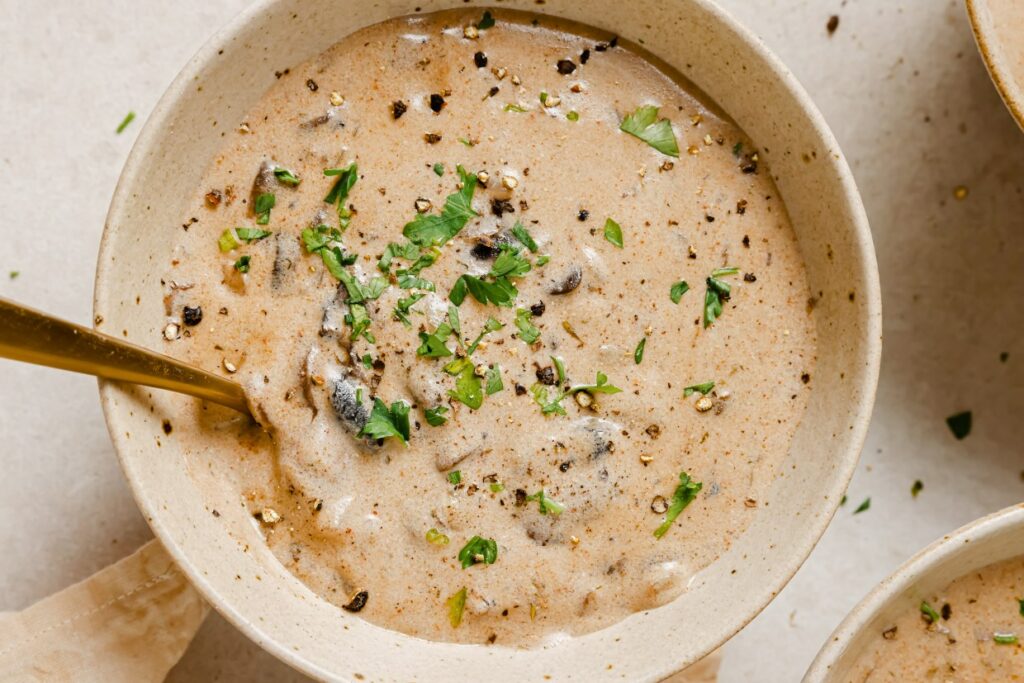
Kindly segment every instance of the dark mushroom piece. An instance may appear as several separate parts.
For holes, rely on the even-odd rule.
[[[275,175],[275,170],[280,166],[272,160],[265,160],[261,163],[252,186],[249,211],[255,211],[256,200],[260,195],[268,193],[273,193],[280,185]]]
[[[330,398],[330,403],[336,415],[348,431],[354,434],[358,434],[366,424],[370,416],[370,410],[356,399],[360,387],[345,376],[331,381]]]
[[[295,264],[299,262],[300,256],[299,242],[292,236],[281,233],[274,234],[275,254],[272,270],[271,283],[272,290],[279,294],[287,285],[292,284],[292,278],[295,268]]]
[[[582,268],[574,264],[563,278],[555,283],[548,291],[551,295],[558,295],[567,294],[578,288],[582,280]]]
[[[362,610],[365,606],[368,600],[368,591],[363,590],[356,593],[348,604],[342,606],[343,609],[349,612],[356,613]]]

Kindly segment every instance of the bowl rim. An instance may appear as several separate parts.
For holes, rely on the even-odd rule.
[[[1024,527],[1024,503],[1008,507],[975,520],[941,537],[919,551],[873,588],[843,619],[832,633],[817,655],[803,678],[804,683],[808,683],[826,680],[832,668],[848,651],[851,642],[872,623],[879,613],[895,599],[945,562],[963,553],[970,553],[978,546],[977,542],[1009,529]],[[951,577],[950,582],[958,577]]]
[[[746,626],[774,600],[803,565],[838,511],[839,500],[852,478],[865,442],[875,401],[882,354],[882,301],[877,261],[867,215],[850,167],[823,115],[793,73],[759,36],[712,0],[672,0],[691,4],[735,34],[753,52],[809,119],[816,135],[833,153],[827,155],[850,215],[850,239],[861,260],[860,268],[863,279],[857,294],[863,308],[860,354],[863,382],[859,396],[848,404],[850,419],[849,446],[837,452],[832,490],[822,491],[824,500],[835,500],[831,509],[824,505],[794,541],[786,560],[778,563],[777,581],[767,584],[731,630],[724,631],[715,647],[721,646]],[[94,316],[103,303],[115,248],[115,230],[108,229],[124,211],[129,200],[128,190],[146,172],[142,164],[182,93],[217,56],[221,45],[228,43],[254,19],[282,0],[256,0],[215,31],[177,74],[151,112],[134,143],[116,184],[100,244],[94,288]],[[115,386],[100,379],[100,401],[109,434],[133,496],[153,532],[195,588],[216,611],[254,643],[298,671],[320,680],[343,680],[272,636],[223,596],[190,557],[164,522],[156,502],[148,497],[139,481],[130,475],[128,440],[115,424]],[[493,0],[471,0],[470,7],[504,9]],[[675,673],[679,670],[667,665],[655,681]]]
[[[965,0],[965,4],[974,39],[990,77],[1006,106],[1020,128],[1024,131],[1024,94],[1010,73],[1004,69],[1002,60],[997,56],[998,46],[983,24],[981,16],[983,0]]]

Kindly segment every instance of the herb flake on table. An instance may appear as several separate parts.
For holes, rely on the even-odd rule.
[[[389,408],[381,399],[375,398],[370,417],[359,433],[360,436],[365,436],[375,440],[379,440],[393,437],[397,438],[407,445],[410,434],[409,413],[410,407],[405,401],[394,401]]]
[[[864,512],[870,509],[871,505],[871,498],[867,497],[853,512],[854,515]]]
[[[604,237],[608,242],[621,249],[623,248],[623,235],[621,226],[611,218],[607,218],[604,228]]]
[[[625,117],[620,126],[621,130],[642,140],[663,154],[674,157],[679,157],[678,145],[670,121],[664,118],[658,120],[659,107],[651,105],[640,106],[634,113]]]
[[[497,558],[498,552],[497,542],[493,539],[485,539],[479,536],[474,536],[465,544],[458,554],[458,558],[463,569],[465,569],[476,564],[494,564]]]
[[[116,128],[116,134],[121,134],[132,122],[135,119],[136,115],[134,111],[129,111],[124,118]]]
[[[704,306],[703,324],[704,328],[710,327],[723,312],[723,302],[728,300],[731,294],[731,286],[720,278],[737,274],[740,269],[733,267],[724,267],[714,270],[706,280],[707,287]]]
[[[687,472],[683,471],[679,475],[679,484],[674,491],[671,502],[665,514],[665,520],[654,532],[654,536],[659,539],[664,536],[685,508],[695,499],[702,488],[702,482],[695,482]]]
[[[670,299],[674,304],[678,304],[685,293],[689,290],[689,284],[685,281],[679,281],[672,284],[670,290]]]
[[[971,411],[966,411],[947,417],[946,422],[949,428],[957,440],[962,440],[970,434],[972,427],[973,416]]]
[[[924,488],[923,482],[920,480],[915,480],[911,488],[912,497],[916,498]]]

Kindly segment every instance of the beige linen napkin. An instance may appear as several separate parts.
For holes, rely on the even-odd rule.
[[[183,654],[210,609],[157,541],[151,541],[132,555],[69,588],[16,613],[0,614],[0,681],[7,683],[156,683],[162,680]],[[717,651],[684,671],[667,679],[664,683],[715,683],[721,655]]]
[[[157,541],[151,541],[132,555],[67,589],[42,600],[20,612],[0,615],[0,681],[21,683],[36,682],[143,683],[163,681],[168,671],[182,655],[208,612],[208,607]]]

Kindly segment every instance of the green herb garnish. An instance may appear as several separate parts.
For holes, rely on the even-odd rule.
[[[458,141],[465,146],[470,148],[474,147],[476,143],[469,139],[463,137],[459,137]]]
[[[361,359],[362,366],[367,369],[371,369],[373,364],[372,356],[369,354],[364,354]]]
[[[997,633],[999,632],[993,634],[993,640],[996,644],[1005,645],[1013,645],[1018,643],[1018,639],[1017,635],[1010,633]]]
[[[452,470],[447,476],[449,483],[458,486],[461,482],[461,471],[457,470]]]
[[[408,316],[412,312],[412,306],[427,295],[419,292],[413,294],[408,297],[401,298],[396,302],[396,306],[393,312],[394,317],[401,322],[407,327],[411,327],[412,323]]]
[[[10,280],[14,280],[18,278],[20,274],[20,271],[14,270],[13,270],[9,272],[9,278]]]
[[[496,278],[503,277],[521,277],[531,270],[532,266],[528,260],[520,255],[520,250],[515,247],[504,244],[500,246],[500,252],[493,265],[489,275]]]
[[[669,156],[678,157],[679,153],[677,142],[670,121],[666,119],[657,120],[659,107],[651,105],[640,106],[633,114],[627,115],[620,126],[621,130],[642,140],[657,150]]]
[[[541,267],[547,264],[550,260],[550,255],[540,255],[536,260],[535,264],[537,267]]]
[[[239,239],[248,243],[259,241],[272,235],[273,233],[264,229],[241,227],[235,228],[235,233]]]
[[[248,273],[250,269],[251,256],[247,255],[242,255],[234,264],[234,268],[239,272],[244,273]]]
[[[531,310],[519,308],[516,311],[515,325],[519,331],[519,336],[522,341],[528,344],[534,343],[541,335],[540,329],[533,325],[531,321],[532,315]]]
[[[740,142],[735,143],[732,149],[733,156],[738,158],[742,153],[743,148],[743,144],[740,140]]]
[[[548,97],[549,97],[548,93],[545,91],[541,91],[539,95],[539,99],[542,104],[546,105]]]
[[[604,236],[607,241],[621,249],[623,246],[623,239],[622,228],[617,222],[610,218],[607,218],[604,228]]]
[[[569,112],[568,112],[566,116],[567,120],[572,121],[570,122],[575,122],[579,121],[580,116],[578,112],[574,110]]]
[[[482,563],[493,564],[496,560],[498,552],[498,548],[495,540],[491,539],[485,539],[479,536],[473,536],[458,553],[458,557],[463,569],[467,568],[473,565]]]
[[[1024,617],[1024,599],[1020,599],[1018,598],[1017,600],[1019,604],[1019,612],[1022,617]]]
[[[911,494],[915,499],[923,489],[923,482],[920,480],[915,480],[911,488]]]
[[[499,482],[489,484],[490,491],[494,493],[498,493],[502,492],[505,488],[503,484]]]
[[[511,306],[518,294],[518,290],[512,282],[506,277],[499,277],[489,281],[466,274],[456,281],[449,295],[449,300],[457,306],[461,305],[465,298],[467,293],[472,295],[474,299],[485,305],[489,303],[499,306]]]
[[[684,388],[684,397],[688,397],[697,392],[701,393],[702,395],[706,395],[713,390],[715,383],[714,381],[710,381],[704,383],[692,385]]]
[[[446,423],[448,418],[445,416],[450,410],[445,406],[437,406],[437,407],[426,409],[424,412],[427,423],[432,426],[440,426]]]
[[[441,163],[435,163],[433,166],[433,172],[440,177],[444,177],[443,176],[445,172],[445,166]]]
[[[957,440],[961,440],[970,434],[972,426],[972,411],[966,411],[951,416],[946,419],[947,424],[950,429]]]
[[[575,385],[566,390],[556,391],[553,398],[545,385],[538,383],[534,384],[530,390],[535,402],[541,406],[543,415],[555,413],[563,416],[567,414],[560,402],[565,398],[580,392],[585,392],[589,394],[613,394],[621,392],[621,389],[608,383],[608,378],[604,373],[599,371],[596,375],[596,383],[589,385]],[[565,377],[564,365],[561,360],[552,357],[561,378]]]
[[[475,373],[475,369],[472,362],[469,358],[459,358],[452,361],[445,366],[445,372],[456,377],[456,388],[449,391],[449,395],[474,410],[479,409],[483,401],[483,387],[480,379]]]
[[[218,244],[219,248],[222,253],[228,253],[240,246],[240,245],[231,229],[225,229],[218,240]]]
[[[339,218],[339,229],[344,232],[351,222],[351,212],[346,205],[346,201],[350,192],[358,180],[358,165],[354,162],[344,169],[324,169],[323,174],[328,177],[337,176],[337,180],[324,199],[325,203],[336,205]]]
[[[276,204],[276,196],[272,193],[261,193],[255,199],[253,208],[256,216],[256,224],[265,225],[269,222],[270,217],[270,213]]]
[[[864,512],[870,509],[871,503],[871,498],[867,497],[853,512],[854,515]]]
[[[685,281],[678,281],[671,286],[670,291],[670,298],[674,304],[678,304],[685,293],[689,290],[689,284]]]
[[[510,103],[505,105],[504,110],[507,112],[524,113],[529,110],[519,105]]]
[[[536,253],[539,248],[536,242],[526,228],[521,223],[517,221],[511,231],[514,237],[532,253]]]
[[[467,357],[468,356],[472,355],[486,335],[492,332],[498,331],[504,327],[504,324],[490,316],[485,323],[484,328],[477,337],[466,350]]]
[[[705,299],[703,322],[705,328],[709,328],[722,313],[723,309],[723,302],[729,299],[731,292],[731,286],[719,278],[726,276],[734,275],[739,272],[739,268],[729,267],[715,269],[706,280],[707,289]]]
[[[666,513],[664,522],[654,531],[654,536],[661,539],[681,513],[696,497],[702,488],[702,483],[693,481],[689,474],[684,471],[679,474],[679,484],[675,490],[673,496]]]
[[[500,365],[495,364],[487,371],[485,378],[485,392],[488,396],[500,391],[504,388],[501,376],[501,370]]]
[[[404,290],[417,289],[433,292],[435,290],[435,286],[431,281],[406,273],[398,276],[397,284],[399,288]]]
[[[566,373],[563,359],[556,356],[550,356],[551,359],[557,374],[559,385],[563,385],[566,380]]]
[[[446,345],[448,338],[453,334],[453,327],[447,322],[441,322],[432,334],[422,331],[418,333],[421,343],[416,352],[418,357],[436,358],[447,357],[453,355],[453,351]]]
[[[556,516],[561,514],[565,509],[564,505],[546,496],[545,491],[542,489],[536,493],[526,498],[526,502],[537,501],[539,505],[539,510],[540,514],[545,515],[551,514]]]
[[[435,528],[430,528],[425,535],[425,539],[432,544],[441,546],[448,545],[450,541],[449,537],[439,531]]]
[[[637,345],[634,352],[634,360],[637,365],[641,364],[643,359],[644,353],[647,338],[645,335],[640,341]]]
[[[449,614],[449,620],[453,628],[457,628],[461,623],[464,611],[467,595],[467,589],[464,587],[448,598],[447,603]]]
[[[489,11],[485,11],[481,20],[477,23],[477,28],[481,30],[485,30],[491,28],[495,25],[495,21],[492,15]]]
[[[116,134],[121,134],[131,123],[135,119],[136,115],[134,111],[129,111],[121,122],[116,129]]]
[[[372,439],[382,439],[393,437],[400,439],[404,444],[408,444],[410,432],[409,417],[410,405],[403,401],[392,402],[390,410],[382,400],[375,398],[370,418],[359,433],[360,436],[366,436]]]
[[[299,185],[302,180],[290,170],[282,167],[278,167],[274,169],[274,174],[277,180],[282,184],[294,187]]]
[[[924,619],[930,623],[936,623],[941,619],[939,614],[927,601],[922,601],[920,605],[920,611]]]
[[[378,262],[378,269],[385,273],[390,272],[390,267],[394,258],[402,258],[406,260],[413,260],[420,256],[420,249],[417,245],[410,243],[403,244],[389,243]]]
[[[458,234],[470,219],[479,215],[472,207],[472,200],[478,177],[469,173],[460,164],[457,168],[463,187],[446,198],[445,204],[440,214],[419,214],[403,228],[403,235],[413,243],[421,247],[441,246]]]

